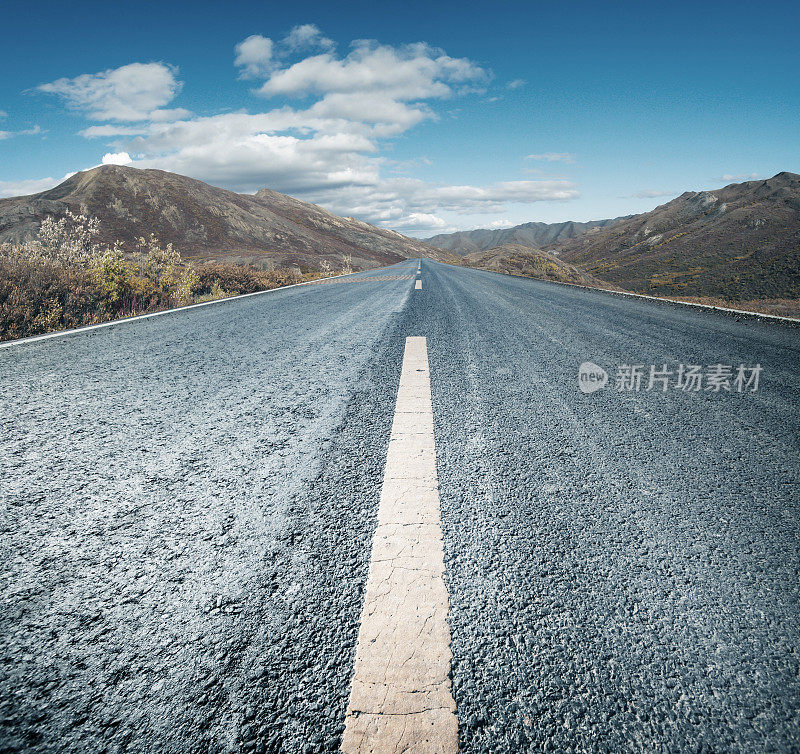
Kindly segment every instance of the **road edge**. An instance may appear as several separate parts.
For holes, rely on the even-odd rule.
[[[161,311],[142,314],[81,327],[68,329],[0,342],[0,349],[37,342],[54,338],[68,336],[103,328],[116,326],[127,323],[221,303],[270,293],[296,287],[312,285],[323,279],[325,280],[344,277],[365,272],[370,272],[374,270],[365,270],[357,272],[348,273],[272,288],[265,290],[225,297],[210,301],[192,304],[166,309]],[[378,270],[385,268],[374,268]]]
[[[749,316],[764,320],[791,324],[793,326],[800,326],[800,318],[795,318],[724,307],[710,305],[642,294],[612,289],[601,288],[559,281],[548,280],[494,270],[487,270],[476,267],[468,267],[461,265],[453,265],[469,269],[528,280],[533,280],[544,283],[566,286],[613,295],[625,296],[643,299],[665,304],[679,305],[698,308],[716,312],[726,315],[732,314]]]

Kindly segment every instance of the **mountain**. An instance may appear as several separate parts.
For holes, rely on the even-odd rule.
[[[597,287],[608,287],[603,281],[585,272],[549,253],[518,244],[506,244],[501,246],[468,254],[461,259],[463,264],[481,269],[547,280]]]
[[[536,248],[577,237],[589,232],[614,224],[623,218],[596,221],[551,223],[531,222],[508,228],[496,229],[481,229],[445,234],[440,234],[424,240],[430,245],[462,256],[471,253],[510,244]]]
[[[390,264],[407,258],[424,256],[447,261],[448,255],[415,239],[350,218],[341,218],[317,206],[265,189],[254,195],[246,195],[211,186],[198,180],[163,171],[108,165],[75,174],[55,188],[38,194],[0,200],[0,242],[19,242],[33,238],[43,218],[51,215],[60,216],[68,209],[99,218],[102,230],[101,241],[110,244],[119,239],[131,250],[138,237],[153,233],[164,243],[171,242],[184,257],[201,261],[212,260],[252,264],[261,268],[296,266],[318,268],[321,261],[328,260],[336,268],[341,267],[344,256],[351,255],[353,269],[366,269]]]
[[[800,298],[800,175],[783,171],[770,179],[730,185],[715,191],[687,192],[650,212],[606,221],[555,224],[529,223],[502,230],[480,230],[435,236],[426,242],[461,256],[471,266],[510,272],[530,268],[536,278],[542,263],[524,254],[524,247],[545,252],[571,265],[575,272],[625,290],[660,296],[719,299],[722,303]]]
[[[560,258],[606,281],[632,291],[657,295],[714,296],[731,301],[800,297],[800,174],[782,172],[769,179],[730,185],[715,191],[687,192],[650,212],[627,218],[591,233],[545,247]]]

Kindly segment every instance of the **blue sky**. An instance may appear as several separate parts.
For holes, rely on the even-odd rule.
[[[797,3],[500,2],[473,6],[465,2],[343,3],[52,3],[13,2],[5,8],[0,87],[0,196],[28,193],[54,185],[68,174],[108,161],[172,170],[248,193],[265,186],[414,235],[533,221],[589,220],[648,210],[685,190],[708,189],[785,170],[800,172],[800,11]]]

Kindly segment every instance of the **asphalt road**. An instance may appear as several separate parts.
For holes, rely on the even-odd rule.
[[[412,290],[416,262],[316,285],[293,288],[0,351],[0,752],[312,752],[336,750],[341,742],[373,532],[406,336],[427,337],[460,748],[464,753],[537,751],[800,752],[800,387],[800,330],[787,326],[424,262],[422,290]],[[613,380],[621,364],[677,364],[762,365],[757,392],[651,390],[617,391]],[[587,360],[608,370],[610,385],[588,396],[578,391],[577,366]]]

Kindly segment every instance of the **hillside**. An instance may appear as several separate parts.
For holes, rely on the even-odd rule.
[[[800,298],[800,175],[783,172],[769,179],[729,185],[718,190],[705,192],[688,192],[650,212],[627,218],[595,232],[547,246],[548,250],[585,271],[628,290],[656,295],[713,296],[732,301],[772,298]]]
[[[464,256],[462,262],[467,266],[492,271],[535,278],[539,279],[598,287],[605,287],[603,281],[578,269],[574,266],[549,253],[537,250],[518,244],[508,244],[483,251],[473,252]]]
[[[624,218],[597,221],[550,223],[532,222],[501,229],[481,229],[437,235],[431,238],[425,239],[425,243],[461,256],[510,244],[532,248],[536,248],[570,239],[611,225]]]
[[[265,189],[252,196],[221,189],[187,177],[162,171],[109,165],[76,174],[53,189],[34,195],[0,200],[0,242],[18,242],[33,238],[43,218],[51,215],[62,216],[67,208],[99,218],[104,233],[100,241],[109,244],[121,239],[130,250],[138,237],[153,233],[164,243],[171,242],[185,258],[201,261],[208,260],[245,263],[261,268],[296,266],[317,268],[324,259],[339,269],[345,256],[351,255],[353,269],[372,268],[419,256],[446,260],[450,256],[415,239],[350,218],[341,218],[317,206]]]

